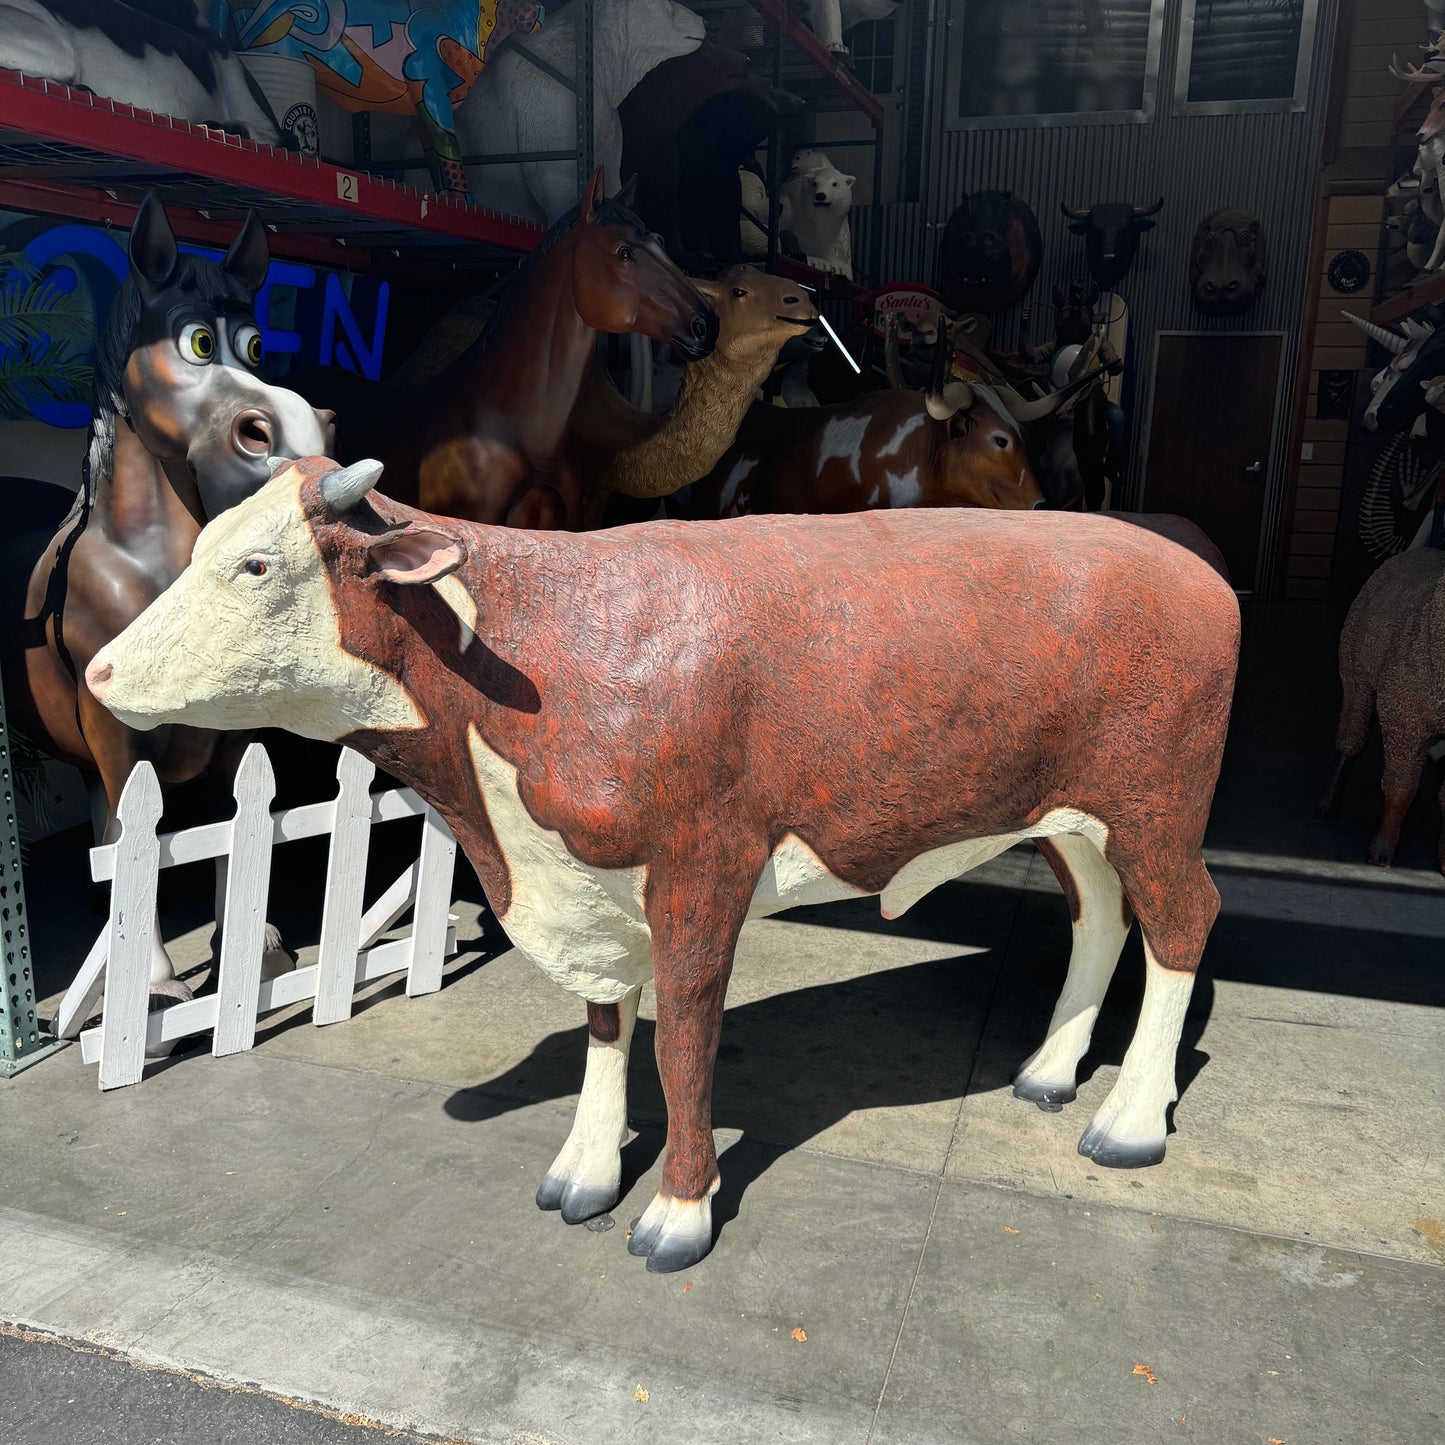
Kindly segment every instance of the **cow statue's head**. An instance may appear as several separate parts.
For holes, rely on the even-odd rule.
[[[1262,291],[1266,280],[1266,240],[1258,218],[1238,209],[1219,208],[1200,220],[1192,244],[1189,279],[1196,309],[1207,315],[1238,315],[1250,309]]]
[[[1063,202],[1062,211],[1073,223],[1069,228],[1072,233],[1086,237],[1086,261],[1091,277],[1102,290],[1112,290],[1130,269],[1137,255],[1140,236],[1156,224],[1154,218],[1165,203],[1162,197],[1151,206],[1142,208],[1128,203],[1100,203],[1085,209],[1076,209]]]
[[[129,726],[145,731],[170,722],[227,730],[274,726],[331,742],[361,730],[401,730],[422,727],[425,721],[402,680],[396,589],[442,582],[464,562],[464,542],[432,525],[434,519],[381,497],[365,500],[381,472],[380,462],[364,461],[345,467],[311,456],[295,463],[277,461],[275,473],[260,491],[206,525],[196,543],[190,564],[173,585],[94,657],[85,674],[92,693]]]

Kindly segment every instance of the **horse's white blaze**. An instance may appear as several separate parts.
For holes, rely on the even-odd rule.
[[[861,481],[860,467],[862,443],[872,419],[869,415],[854,417],[834,417],[827,422],[819,444],[817,470],[819,476],[828,461],[835,457],[843,459],[848,463],[855,481]]]
[[[921,484],[919,478],[919,469],[915,466],[901,476],[888,472],[884,474],[889,487],[889,506],[895,509],[917,507],[921,494]]]
[[[299,502],[300,474],[291,469],[281,471],[258,492],[210,522],[197,539],[190,566],[152,605],[95,656],[90,671],[109,662],[114,670],[102,700],[124,723],[144,730],[170,721],[223,730],[278,725],[310,737],[334,741],[362,726],[383,731],[420,728],[425,722],[409,692],[392,674],[345,652],[326,568]],[[244,568],[250,557],[264,562],[265,574],[254,578]]]
[[[1016,1082],[1034,1089],[1056,1090],[1068,1095],[1074,1088],[1078,1063],[1089,1047],[1092,1030],[1130,926],[1125,921],[1123,888],[1116,872],[1094,840],[1071,833],[1055,835],[1052,840],[1074,882],[1079,902],[1079,916],[1073,925],[1073,945],[1066,981],[1055,1007],[1044,1045],[1021,1067]]]
[[[580,1189],[616,1193],[621,1183],[620,1151],[627,1134],[626,1107],[626,1079],[630,1044],[637,1014],[640,990],[634,989],[619,1002],[619,1037],[613,1042],[603,1042],[590,1036],[583,1084],[572,1129],[564,1146],[547,1173],[548,1180],[564,1180]]]
[[[880,458],[900,454],[904,442],[911,433],[923,425],[926,419],[926,413],[921,411],[902,423],[888,444],[879,449],[877,456]]]
[[[1177,1097],[1175,1071],[1178,1046],[1195,979],[1193,971],[1167,969],[1159,963],[1145,938],[1146,971],[1145,992],[1138,1023],[1115,1084],[1092,1121],[1085,1135],[1105,1135],[1113,1145],[1162,1146],[1166,1135],[1166,1110]]]
[[[475,628],[478,616],[477,604],[460,580],[454,575],[449,575],[432,584],[433,588],[459,620],[459,650],[464,653],[475,638]]]

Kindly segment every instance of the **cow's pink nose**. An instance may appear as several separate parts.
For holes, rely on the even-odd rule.
[[[86,681],[92,693],[97,699],[102,701],[113,679],[113,665],[109,663],[98,664],[94,661],[86,668]]]

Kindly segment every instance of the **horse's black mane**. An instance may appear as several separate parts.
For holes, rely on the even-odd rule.
[[[580,208],[574,207],[550,227],[538,244],[502,284],[495,307],[485,326],[474,342],[468,347],[461,360],[470,361],[480,355],[495,336],[508,315],[529,274],[540,262],[580,221]],[[597,222],[601,225],[630,227],[645,237],[648,233],[647,227],[639,217],[619,200],[605,197],[598,203],[596,210]]]
[[[113,462],[117,417],[126,418],[129,414],[124,392],[124,374],[144,307],[134,276],[127,278],[113,304],[97,345],[85,479],[77,497],[76,510],[91,503],[101,479],[109,476]],[[210,259],[183,253],[168,291],[190,293],[206,310],[229,313],[252,310],[252,298],[245,286]]]

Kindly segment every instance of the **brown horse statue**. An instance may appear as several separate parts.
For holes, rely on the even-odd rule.
[[[578,208],[554,226],[519,270],[511,291],[474,344],[439,376],[420,386],[373,383],[336,369],[307,373],[293,382],[313,403],[333,408],[337,415],[337,456],[347,461],[373,457],[384,461],[387,493],[433,512],[476,521],[542,529],[578,529],[581,524],[581,488],[561,445],[599,334],[639,333],[697,360],[713,350],[718,322],[704,297],[667,257],[642,223],[620,200],[606,197],[599,167],[584,191]]]
[[[163,784],[186,781],[238,759],[246,737],[181,726],[141,734],[119,722],[80,682],[89,659],[181,575],[204,524],[266,483],[268,456],[298,457],[330,449],[330,419],[294,393],[270,385],[260,376],[261,338],[254,316],[254,296],[266,278],[269,259],[264,229],[252,213],[221,263],[180,252],[162,207],[149,193],[138,211],[130,241],[131,273],[113,306],[98,345],[88,451],[78,495],[50,484],[11,478],[2,481],[9,526],[0,551],[0,662],[9,721],[49,754],[101,778],[107,809],[96,821],[103,842],[117,834],[115,809],[133,765],[150,760]],[[157,935],[152,968],[153,983],[174,978],[171,964]]]

